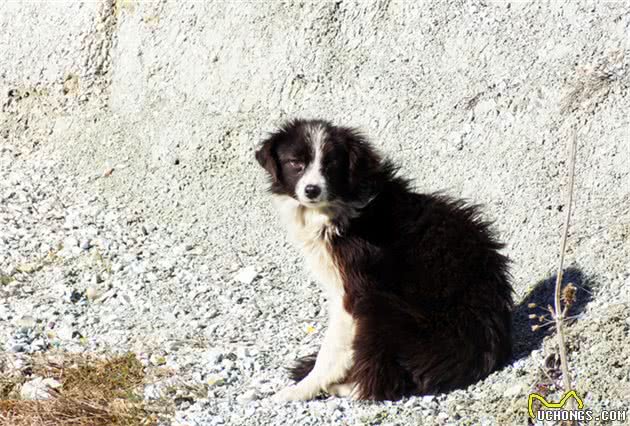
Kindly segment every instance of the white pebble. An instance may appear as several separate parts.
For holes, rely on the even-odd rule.
[[[42,400],[49,399],[51,396],[49,390],[59,388],[62,384],[55,380],[56,379],[37,377],[23,384],[20,393],[21,398],[25,400]]]
[[[252,283],[258,274],[254,266],[248,266],[243,268],[235,275],[235,279],[239,282],[243,284],[248,285]]]

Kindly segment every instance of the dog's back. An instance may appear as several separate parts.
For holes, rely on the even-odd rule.
[[[388,191],[384,191],[365,214],[351,222],[345,235],[331,244],[342,269],[359,273],[348,272],[347,305],[358,324],[354,343],[355,361],[350,381],[358,384],[360,397],[371,399],[396,399],[407,394],[431,394],[465,386],[480,379],[507,362],[511,353],[510,332],[512,301],[506,258],[497,251],[502,247],[492,235],[487,224],[480,220],[477,209],[441,196],[414,194],[399,185],[395,185]],[[367,273],[376,279],[372,282],[355,276]]]

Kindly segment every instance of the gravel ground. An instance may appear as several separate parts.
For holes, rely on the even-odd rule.
[[[630,44],[630,6],[622,2],[570,3],[471,2],[420,6],[387,2],[356,6],[344,2],[300,5],[158,3],[96,2],[43,5],[7,3],[0,6],[0,48],[6,53],[0,69],[0,350],[17,360],[52,349],[96,353],[135,351],[149,369],[170,368],[174,374],[145,387],[146,402],[173,404],[172,424],[525,424],[528,392],[547,386],[554,397],[553,343],[543,332],[530,332],[527,303],[548,301],[564,210],[566,144],[574,124],[579,123],[575,211],[567,252],[568,277],[579,286],[575,321],[568,329],[573,379],[588,408],[626,408],[630,389],[630,191]],[[267,397],[287,383],[283,367],[318,348],[326,318],[321,292],[304,272],[296,252],[287,244],[264,190],[264,176],[253,160],[253,146],[283,118],[296,115],[317,116],[362,128],[425,191],[441,190],[480,202],[507,244],[506,253],[512,258],[517,307],[515,329],[517,357],[511,365],[465,390],[389,403],[352,402],[335,398],[277,406]]]

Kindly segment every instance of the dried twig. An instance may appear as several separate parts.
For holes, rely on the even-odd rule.
[[[559,262],[555,290],[554,313],[553,317],[555,321],[561,365],[563,386],[566,393],[571,389],[571,378],[569,370],[563,325],[565,317],[566,310],[562,308],[561,303],[563,270],[564,258],[569,226],[571,217],[575,171],[576,154],[577,148],[577,128],[575,128],[570,149],[568,172],[569,180],[567,191],[566,214],[563,233],[561,241]]]

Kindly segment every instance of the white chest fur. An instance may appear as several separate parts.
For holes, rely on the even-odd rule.
[[[274,196],[274,202],[287,229],[291,240],[302,251],[307,267],[327,293],[329,306],[329,324],[313,369],[302,381],[279,392],[275,397],[279,401],[311,399],[322,390],[333,392],[334,387],[345,380],[353,362],[353,351],[352,344],[357,327],[352,317],[343,307],[344,286],[340,272],[332,257],[330,245],[325,236],[330,236],[334,229],[329,216],[319,210],[305,208],[292,198],[285,196]]]
[[[301,251],[304,257],[306,266],[327,293],[330,301],[343,297],[343,282],[338,268],[333,259],[327,239],[322,237],[332,230],[329,216],[316,209],[305,208],[292,198],[287,196],[274,196],[274,203],[288,232],[289,238]]]

